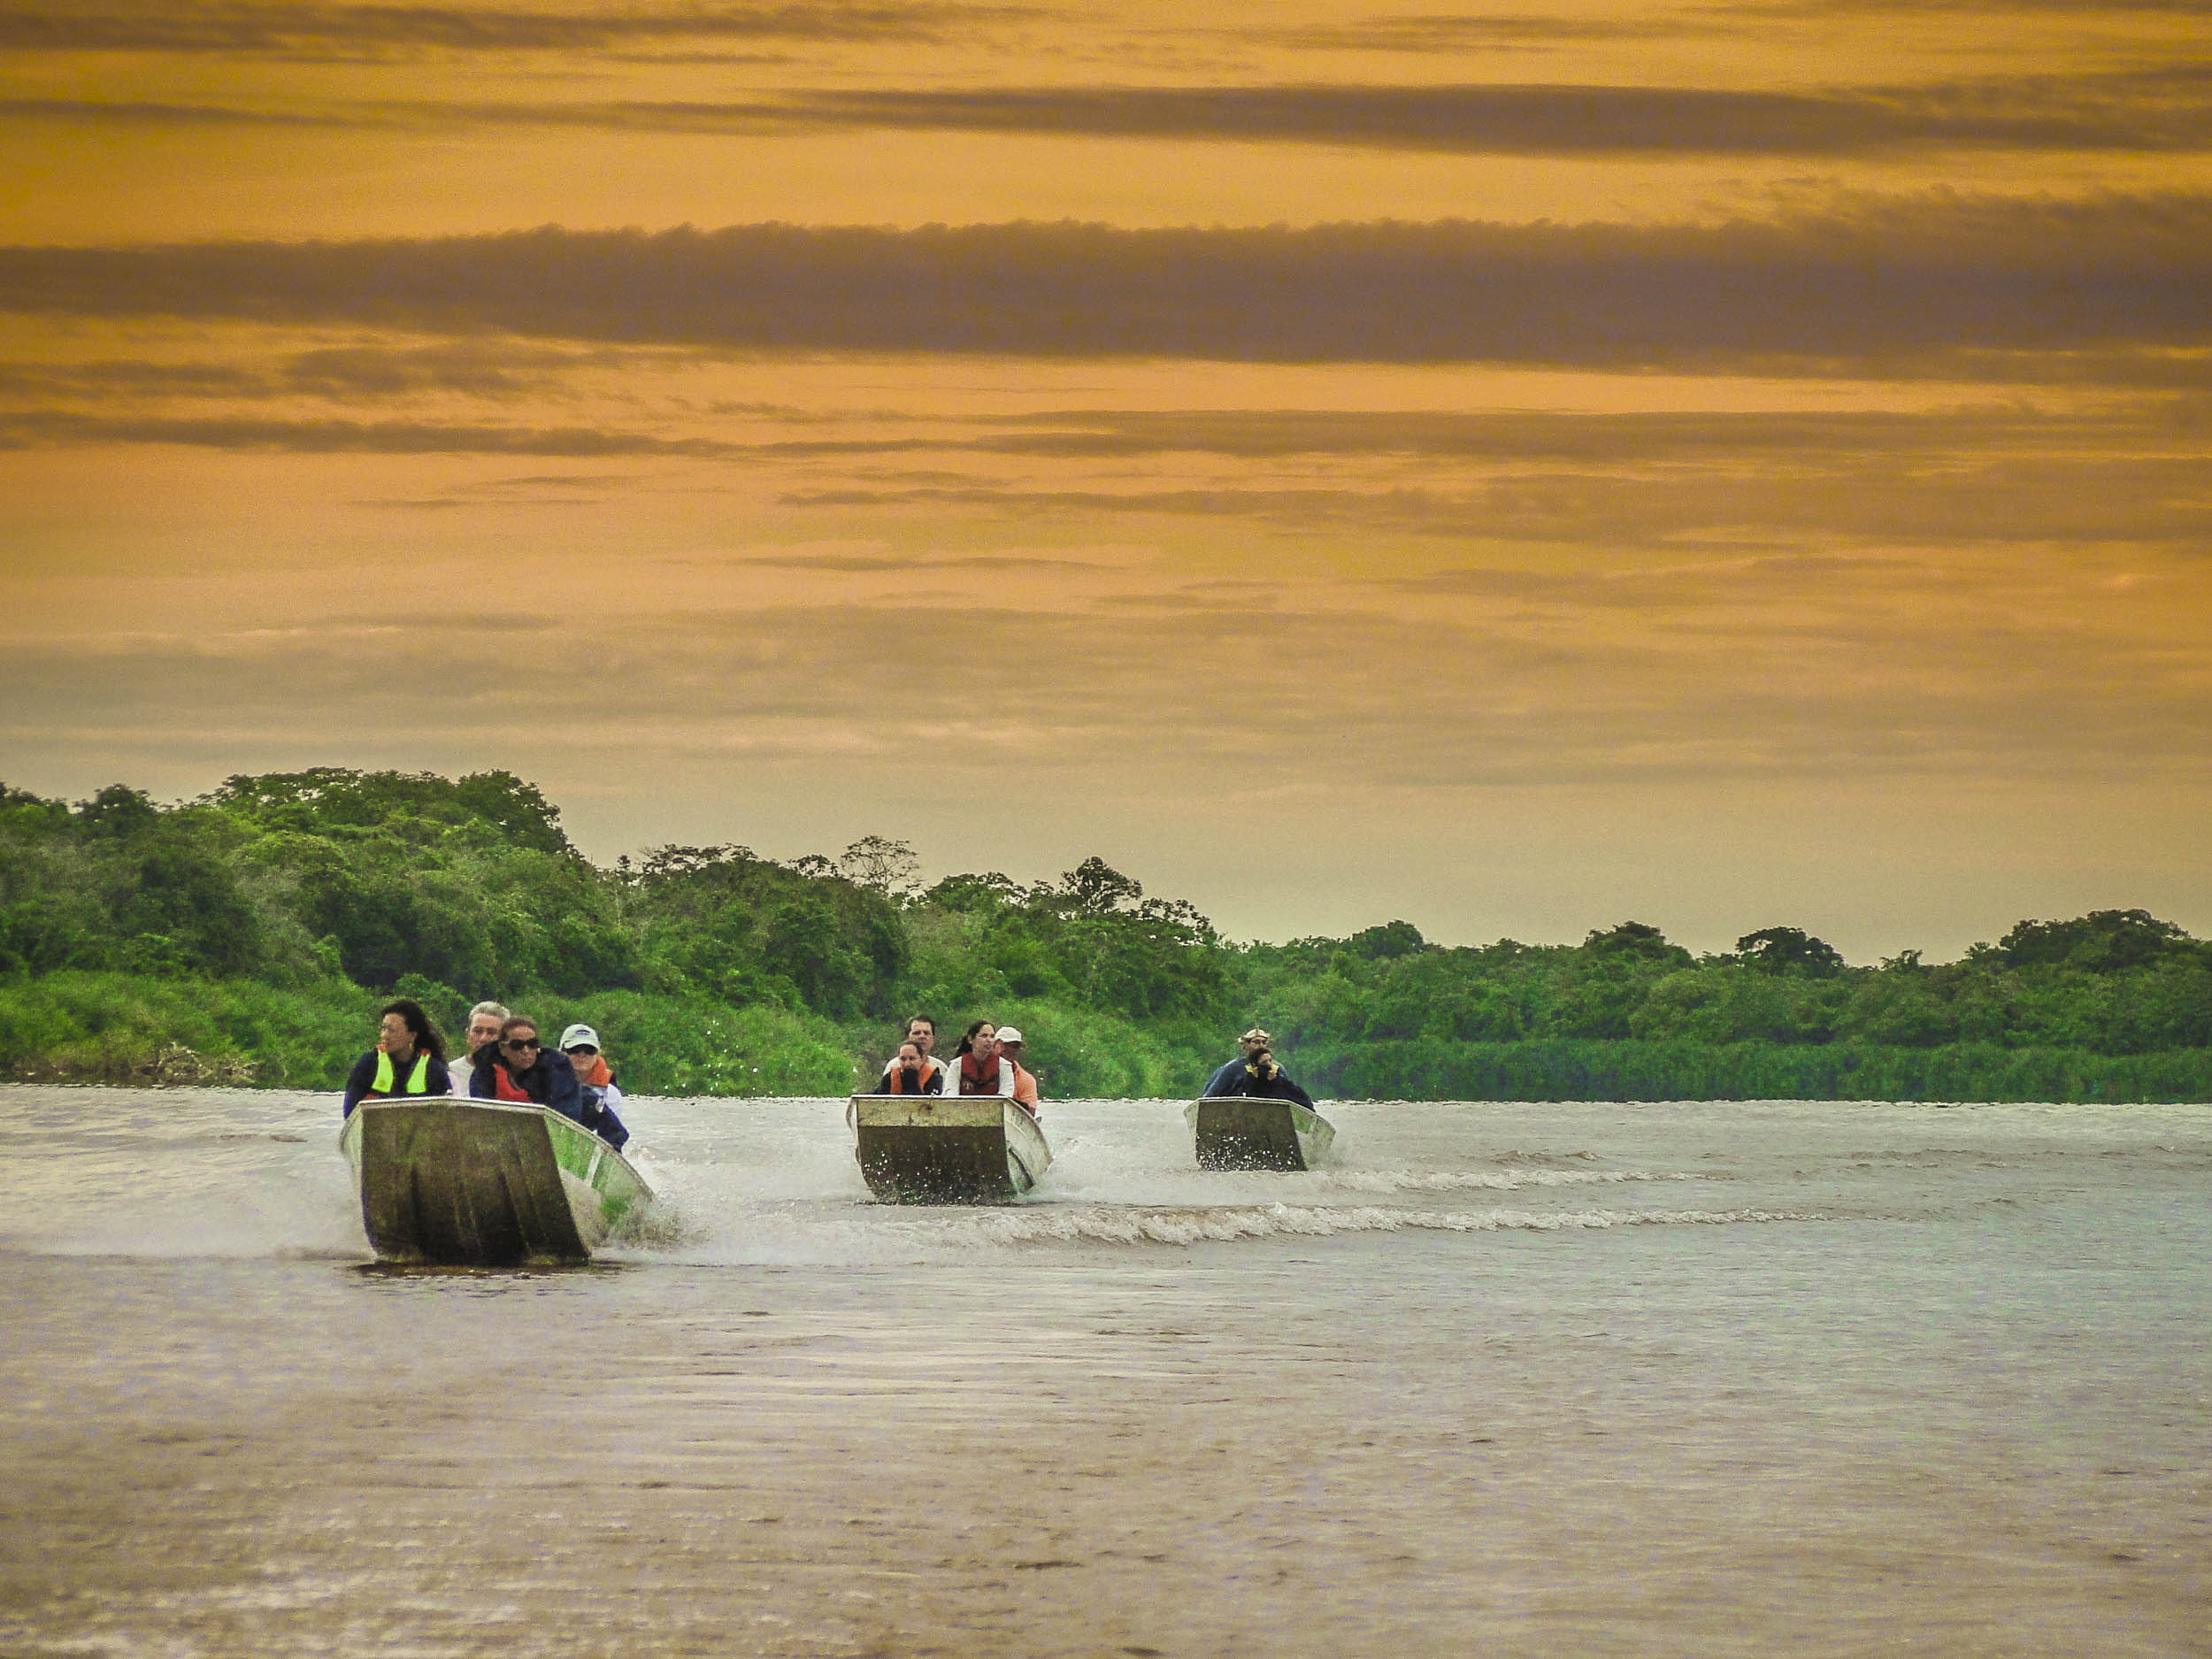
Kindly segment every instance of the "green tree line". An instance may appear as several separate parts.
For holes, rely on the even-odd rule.
[[[1188,902],[1159,898],[1094,856],[1056,880],[1025,884],[995,872],[958,874],[926,887],[902,843],[870,836],[839,855],[775,862],[735,844],[664,847],[603,868],[580,854],[537,787],[505,772],[462,778],[323,769],[232,779],[203,799],[167,807],[122,784],[73,804],[0,786],[0,1070],[14,1077],[334,1085],[390,994],[416,995],[449,1032],[480,996],[521,1007],[549,1025],[582,1018],[599,1028],[634,1090],[693,1094],[840,1094],[874,1072],[906,1012],[929,1010],[948,1029],[980,1015],[1020,1024],[1051,1094],[1187,1095],[1249,1022],[1268,1025],[1291,1069],[1319,1094],[1394,1098],[2212,1099],[2212,946],[2139,910],[2023,923],[1953,963],[1924,964],[1916,951],[1856,968],[1802,929],[1772,926],[1701,957],[1635,921],[1593,932],[1578,945],[1432,946],[1405,921],[1280,945],[1227,942]]]

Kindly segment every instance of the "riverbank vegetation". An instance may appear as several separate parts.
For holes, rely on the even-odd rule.
[[[416,995],[450,1033],[480,996],[508,1002],[552,1028],[578,1018],[597,1027],[633,1090],[675,1094],[838,1094],[874,1073],[906,1011],[929,1010],[948,1030],[981,1013],[1022,1025],[1048,1092],[1064,1095],[1187,1095],[1255,1020],[1317,1094],[1394,1098],[2212,1100],[2212,946],[2139,910],[2023,923],[1953,963],[1925,964],[1915,951],[1859,967],[1801,929],[1776,925],[1701,957],[1635,921],[1594,931],[1578,945],[1434,946],[1401,920],[1340,938],[1242,945],[1225,941],[1189,902],[1161,899],[1095,857],[1048,883],[969,872],[924,886],[904,845],[872,836],[841,855],[774,862],[740,846],[665,847],[600,868],[577,852],[536,787],[503,772],[465,778],[322,770],[233,779],[203,800],[167,808],[120,784],[75,804],[0,787],[0,1073],[20,1079],[335,1087],[389,995]]]

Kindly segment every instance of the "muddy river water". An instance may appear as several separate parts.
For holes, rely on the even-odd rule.
[[[1171,1102],[1048,1102],[1055,1165],[1031,1203],[1006,1210],[910,1210],[869,1202],[837,1101],[633,1101],[635,1161],[663,1195],[644,1232],[586,1270],[409,1273],[371,1267],[325,1094],[0,1087],[0,1652],[10,1655],[2212,1655],[2212,1107],[1816,1104],[1333,1104],[1336,1161],[1304,1176],[1202,1173]]]

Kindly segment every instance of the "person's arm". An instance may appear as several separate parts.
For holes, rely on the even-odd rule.
[[[1235,1077],[1242,1069],[1243,1062],[1239,1058],[1217,1069],[1208,1080],[1203,1092],[1207,1097],[1217,1097],[1233,1093]]]
[[[434,1056],[426,1056],[424,1063],[427,1068],[425,1087],[425,1094],[432,1095],[449,1094],[453,1093],[451,1074],[447,1062]]]
[[[1016,1082],[1014,1068],[1010,1061],[1002,1055],[998,1057],[999,1073],[999,1086],[996,1091],[1000,1096],[1010,1100],[1014,1097]]]
[[[1305,1090],[1279,1068],[1274,1080],[1279,1097],[1290,1099],[1310,1110],[1314,1109],[1314,1101]]]
[[[471,1098],[496,1098],[496,1092],[488,1067],[479,1064],[472,1064],[465,1092]]]
[[[350,1071],[344,1089],[342,1110],[342,1118],[349,1117],[371,1087],[375,1075],[377,1051],[373,1049],[357,1060]]]
[[[581,1121],[581,1098],[580,1087],[572,1066],[565,1054],[546,1056],[549,1074],[547,1106],[572,1120]]]

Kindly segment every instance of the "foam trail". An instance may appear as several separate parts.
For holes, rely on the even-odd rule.
[[[1281,1237],[1328,1237],[1349,1233],[1421,1231],[1480,1233],[1504,1231],[1558,1232],[1649,1225],[1721,1225],[1822,1219],[1816,1214],[1758,1210],[1630,1211],[1601,1210],[1544,1213],[1499,1210],[1466,1212],[1440,1212],[1364,1206],[1347,1209],[1279,1205],[1202,1210],[1148,1210],[1046,1207],[995,1213],[977,1225],[977,1233],[996,1245],[1061,1241],[1176,1245]]]
[[[1056,1163],[1030,1202],[1006,1210],[923,1209],[875,1203],[860,1178],[841,1101],[632,1100],[633,1160],[660,1198],[606,1253],[626,1262],[884,1263],[1010,1250],[1110,1248],[1418,1233],[1555,1232],[1665,1224],[1717,1225],[1793,1218],[1787,1206],[1701,1205],[1700,1176],[1651,1173],[1659,1164],[1602,1156],[1586,1144],[1591,1120],[1575,1122],[1572,1140],[1546,1147],[1523,1122],[1502,1148],[1483,1116],[1453,1106],[1337,1104],[1339,1156],[1313,1172],[1202,1171],[1176,1102],[1050,1102],[1045,1116]],[[27,1174],[0,1225],[0,1245],[49,1253],[339,1260],[366,1257],[357,1205],[337,1144],[335,1097],[300,1093],[14,1088],[0,1092],[0,1152]],[[1513,1196],[1625,1189],[1658,1181],[1686,1184],[1666,1209],[1499,1203]]]

